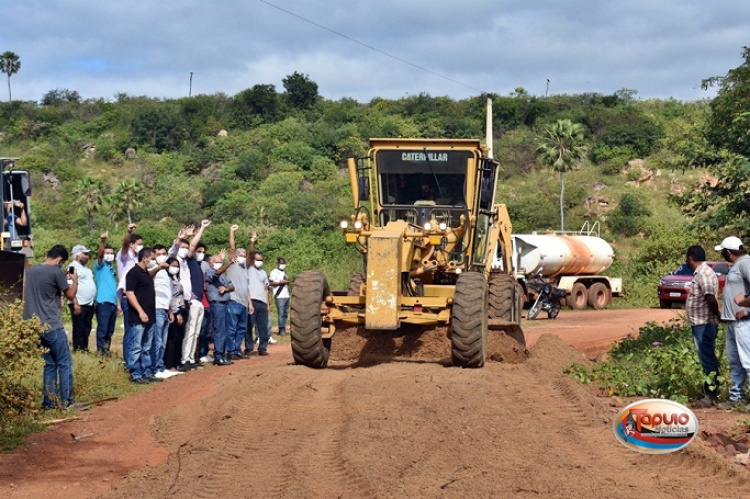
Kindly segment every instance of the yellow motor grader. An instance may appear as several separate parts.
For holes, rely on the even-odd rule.
[[[296,363],[316,368],[326,367],[328,361],[331,341],[338,328],[363,325],[368,330],[397,330],[404,324],[449,327],[453,365],[474,368],[483,367],[487,354],[488,329],[501,329],[523,345],[524,339],[520,326],[522,293],[512,271],[511,223],[505,204],[494,204],[497,162],[487,156],[487,150],[478,139],[371,139],[367,157],[349,159],[348,166],[353,198],[354,211],[349,220],[341,222],[342,235],[363,254],[364,273],[353,276],[348,291],[331,291],[323,273],[311,271],[298,274],[292,291],[290,320],[293,357]]]

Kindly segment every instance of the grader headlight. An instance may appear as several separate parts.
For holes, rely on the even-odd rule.
[[[340,223],[340,228],[344,230],[347,230],[349,227],[349,225],[348,221],[344,220],[343,219]]]
[[[444,222],[440,222],[438,228],[442,231],[446,231],[447,229],[447,224]]]
[[[354,229],[359,231],[360,230],[363,228],[363,224],[362,221],[358,220],[354,222]]]
[[[430,222],[426,222],[423,227],[426,232],[430,232],[432,229],[432,225]]]

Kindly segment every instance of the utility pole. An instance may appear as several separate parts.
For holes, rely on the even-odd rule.
[[[193,96],[192,95],[192,85],[193,73],[191,70],[190,74],[189,87],[189,97]]]
[[[549,86],[550,82],[550,79],[547,79],[546,82],[546,86],[545,97],[549,96],[548,95]]]

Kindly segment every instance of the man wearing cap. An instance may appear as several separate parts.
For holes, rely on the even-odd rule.
[[[728,408],[735,407],[742,403],[745,396],[744,385],[750,369],[750,309],[738,305],[735,301],[735,296],[750,294],[750,260],[739,237],[731,236],[724,239],[714,250],[721,252],[723,258],[732,264],[727,277],[722,299],[721,320],[727,324],[726,347],[728,361],[730,368],[731,386],[729,392],[729,400],[722,406]]]
[[[72,264],[78,276],[78,287],[75,297],[68,302],[72,318],[73,344],[74,351],[88,351],[89,345],[89,340],[95,308],[95,303],[97,291],[93,273],[87,266],[89,259],[90,250],[80,244],[74,246],[72,250],[73,258]]]

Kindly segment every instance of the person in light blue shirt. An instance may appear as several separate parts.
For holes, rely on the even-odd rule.
[[[108,232],[104,232],[100,237],[100,242],[96,261],[94,265],[94,276],[97,284],[96,305],[97,331],[97,352],[102,355],[109,355],[111,340],[114,332],[117,315],[121,313],[120,302],[117,296],[118,281],[113,263],[115,258],[115,250],[107,244]]]

